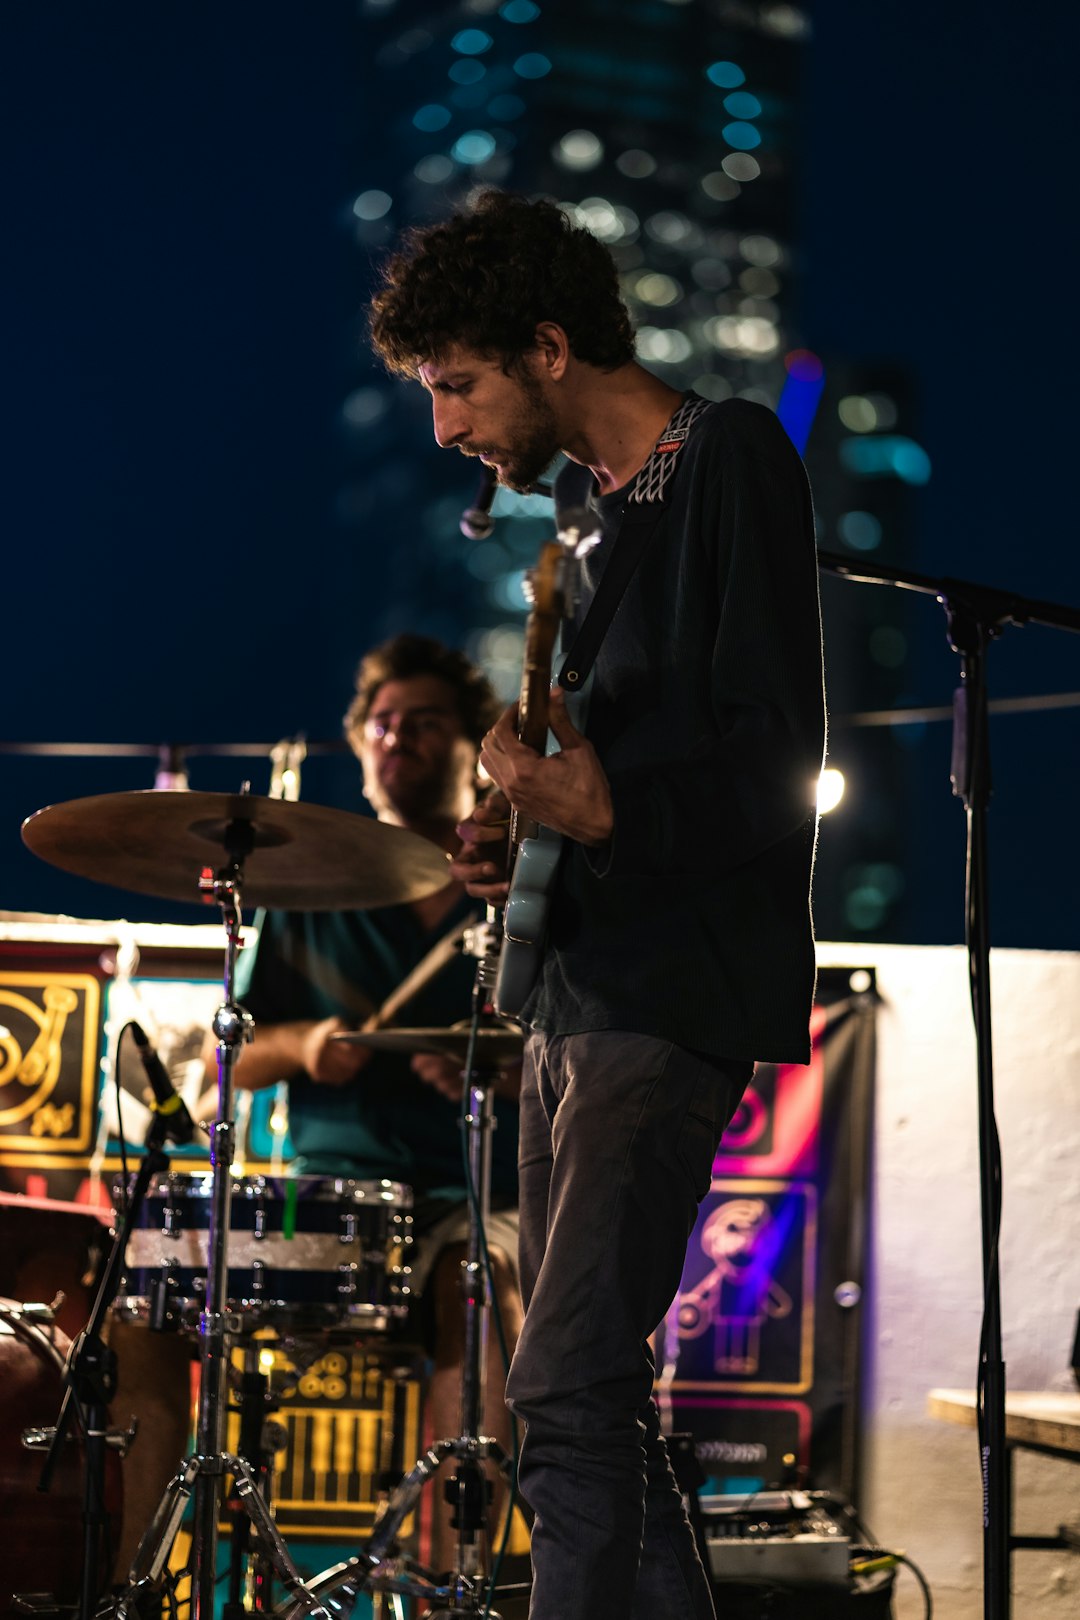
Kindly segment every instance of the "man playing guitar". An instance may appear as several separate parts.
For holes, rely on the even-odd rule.
[[[468,211],[411,234],[386,264],[372,307],[372,341],[390,370],[419,380],[431,395],[436,441],[482,459],[509,488],[529,489],[561,450],[569,462],[556,487],[556,506],[586,499],[604,537],[582,561],[581,618],[614,558],[625,556],[636,512],[653,505],[657,518],[612,609],[598,651],[585,731],[572,724],[560,689],[550,699],[550,727],[559,748],[546,754],[521,742],[513,708],[485,736],[480,759],[499,789],[460,828],[464,849],[451,868],[473,895],[500,903],[508,893],[500,853],[508,804],[564,837],[538,980],[520,1013],[527,1030],[520,1150],[521,1280],[527,1311],[506,1393],[526,1427],[519,1482],[534,1515],[532,1620],[709,1620],[712,1601],[660,1434],[648,1340],[673,1299],[698,1205],[708,1188],[715,1149],[758,1060],[806,1062],[815,965],[809,903],[825,714],[811,498],[800,461],[772,412],[741,399],[714,406],[677,392],[638,364],[610,253],[552,203],[486,191]]]

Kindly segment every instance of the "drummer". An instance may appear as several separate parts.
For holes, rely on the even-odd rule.
[[[380,910],[259,914],[257,946],[240,954],[237,997],[255,1019],[255,1040],[242,1051],[235,1069],[236,1088],[256,1091],[285,1079],[289,1087],[289,1123],[298,1174],[396,1180],[411,1187],[414,1199],[413,1283],[420,1326],[435,1364],[428,1392],[429,1426],[435,1438],[458,1434],[463,1331],[460,1266],[465,1254],[466,1212],[459,1108],[462,1086],[460,1064],[442,1056],[376,1051],[331,1039],[364,1023],[438,941],[480,913],[453,881],[425,899]],[[361,661],[344,731],[363,768],[363,792],[380,820],[406,828],[453,854],[460,848],[454,826],[469,815],[475,802],[478,745],[500,709],[488,681],[463,655],[425,637],[404,633],[373,650]],[[491,1217],[487,1232],[507,1348],[513,1350],[522,1314],[516,1276],[517,1087],[520,1064],[504,1069],[496,1084]],[[468,1017],[475,963],[458,952],[399,1012],[395,1023],[438,1028]],[[504,1403],[504,1370],[496,1333],[489,1337],[484,1428],[510,1449],[509,1422]],[[435,1563],[448,1566],[454,1541],[438,1487]]]

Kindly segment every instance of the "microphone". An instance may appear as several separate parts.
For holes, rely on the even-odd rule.
[[[179,1146],[194,1140],[196,1126],[145,1032],[137,1022],[131,1021],[130,1028],[154,1097],[153,1110],[161,1119],[166,1129],[166,1136]]]
[[[459,524],[461,532],[470,539],[479,540],[489,538],[494,529],[495,521],[491,514],[491,509],[498,486],[497,473],[494,468],[484,465],[482,470],[473,504],[462,513]]]

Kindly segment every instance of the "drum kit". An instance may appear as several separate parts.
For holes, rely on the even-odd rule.
[[[471,1176],[467,1254],[462,1270],[465,1322],[461,1433],[432,1445],[388,1494],[368,1540],[344,1563],[305,1582],[274,1520],[266,1495],[266,1458],[244,1456],[245,1416],[238,1453],[226,1450],[232,1353],[266,1330],[291,1338],[380,1334],[407,1311],[411,1192],[396,1182],[234,1176],[233,1071],[241,1046],[253,1036],[253,1022],[233,995],[243,905],[302,910],[364,909],[419,900],[446,885],[445,853],[414,833],[343,811],[252,795],[245,786],[238,794],[148,790],[85,798],[44,808],[24,822],[23,840],[37,856],[68,872],[157,897],[216,904],[224,926],[224,995],[213,1021],[218,1063],[217,1114],[208,1125],[210,1172],[171,1174],[164,1147],[177,1138],[175,1111],[158,1097],[139,1172],[119,1193],[115,1240],[87,1324],[66,1357],[66,1389],[59,1419],[37,1444],[50,1446],[41,1483],[46,1488],[75,1414],[84,1432],[86,1540],[78,1619],[140,1620],[160,1612],[169,1587],[168,1561],[190,1501],[192,1530],[191,1620],[214,1620],[219,1522],[229,1479],[261,1572],[253,1609],[289,1620],[347,1615],[362,1592],[403,1615],[402,1599],[426,1600],[430,1616],[493,1615],[485,1546],[488,1461],[513,1485],[513,1464],[497,1442],[481,1434],[483,1371],[491,1299],[484,1228],[489,1205],[493,1078],[521,1049],[520,1031],[495,1021],[490,1006],[494,930],[481,926],[467,946],[478,959],[471,1021],[446,1029],[378,1029],[338,1037],[390,1051],[443,1053],[461,1064],[467,1089],[466,1154]],[[198,1336],[200,1372],[194,1452],[181,1462],[143,1537],[121,1592],[99,1599],[109,1573],[100,1568],[108,1397],[116,1379],[103,1331],[110,1315]],[[438,1578],[401,1553],[402,1532],[423,1487],[447,1457],[458,1464],[447,1493],[455,1508],[456,1568]],[[277,1608],[272,1596],[275,1577],[287,1595]]]

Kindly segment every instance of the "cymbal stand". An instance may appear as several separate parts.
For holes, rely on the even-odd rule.
[[[487,1603],[489,1583],[482,1556],[490,1487],[482,1464],[489,1459],[502,1473],[510,1490],[507,1513],[513,1509],[514,1462],[497,1440],[481,1433],[488,1322],[491,1300],[484,1231],[490,1207],[492,1136],[494,1128],[492,1074],[478,1060],[478,1028],[495,1017],[490,998],[494,983],[493,952],[498,956],[493,923],[476,926],[465,948],[479,957],[473,995],[471,1036],[464,1069],[469,1101],[465,1117],[466,1149],[472,1192],[468,1202],[467,1254],[462,1269],[465,1334],[461,1386],[461,1433],[433,1443],[390,1493],[360,1554],[308,1581],[308,1592],[320,1597],[355,1596],[364,1591],[424,1599],[433,1605],[426,1620],[460,1620],[469,1616],[500,1620]],[[444,1582],[397,1554],[398,1538],[424,1487],[448,1457],[458,1459],[454,1476],[444,1487],[454,1511],[452,1523],[457,1532],[455,1568]],[[281,1620],[298,1620],[300,1609],[293,1602],[281,1613]]]
[[[223,831],[227,863],[217,871],[204,870],[198,885],[205,898],[220,905],[226,933],[223,1004],[217,1009],[212,1027],[218,1041],[218,1114],[210,1129],[211,1182],[205,1308],[200,1317],[200,1376],[195,1450],[171,1482],[137,1551],[116,1611],[119,1620],[138,1614],[142,1594],[158,1587],[189,1499],[194,1496],[192,1560],[191,1620],[214,1620],[218,1519],[226,1477],[235,1478],[236,1494],[273,1569],[302,1612],[325,1616],[318,1599],[309,1593],[270,1514],[255,1472],[244,1458],[224,1451],[228,1408],[227,1385],[230,1341],[241,1329],[240,1319],[227,1313],[227,1255],[235,1129],[233,1119],[233,1071],[240,1047],[254,1035],[252,1017],[234,1001],[236,956],[240,947],[243,861],[255,845],[251,822],[236,818]]]

